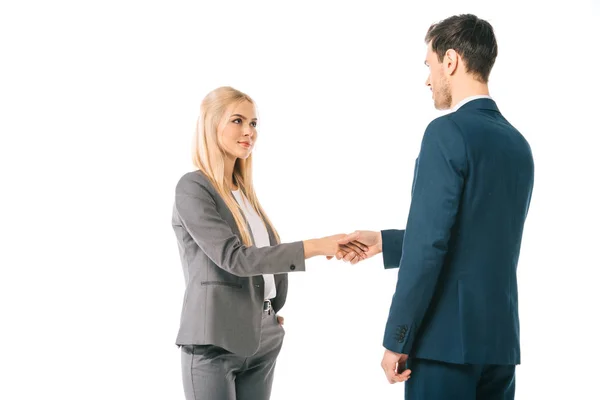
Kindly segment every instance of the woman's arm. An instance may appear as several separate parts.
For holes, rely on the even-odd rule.
[[[272,274],[301,271],[305,271],[305,259],[320,255],[333,255],[337,250],[337,239],[345,235],[339,235],[318,239],[288,243],[265,247],[245,246],[226,221],[219,214],[215,200],[208,188],[189,174],[181,179],[177,186],[176,191],[175,209],[183,225],[200,248],[217,266],[237,276],[251,276],[263,274]]]

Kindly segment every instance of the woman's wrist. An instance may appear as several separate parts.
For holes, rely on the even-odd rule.
[[[311,239],[303,241],[304,251],[304,255],[305,259],[307,259],[316,256],[322,255],[322,252],[320,248],[320,239]]]

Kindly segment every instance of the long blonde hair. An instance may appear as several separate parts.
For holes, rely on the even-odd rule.
[[[228,187],[225,178],[224,166],[226,154],[219,144],[218,136],[222,132],[218,131],[230,117],[234,106],[243,102],[247,101],[254,105],[254,101],[247,95],[231,87],[220,87],[208,93],[201,104],[201,110],[197,123],[193,146],[193,164],[207,176],[232,213],[242,237],[242,242],[247,246],[251,246],[253,241],[241,209]],[[235,162],[233,174],[233,181],[268,227],[270,227],[278,244],[280,241],[280,237],[259,202],[253,186],[252,175],[252,153],[246,160],[238,158]]]

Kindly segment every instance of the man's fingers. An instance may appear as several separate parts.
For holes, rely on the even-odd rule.
[[[411,371],[410,369],[406,369],[400,374],[398,374],[406,380],[408,380],[409,379],[411,375]]]
[[[394,382],[392,383],[397,383],[406,382],[410,377],[410,375],[406,375],[402,374],[403,375],[395,375],[393,379]]]
[[[366,252],[367,251],[369,250],[369,246],[368,246],[360,241],[356,240],[351,243],[357,246],[362,250]]]
[[[344,261],[349,262],[356,256],[356,253],[352,250],[348,250],[350,251],[347,251],[344,257]]]
[[[407,381],[410,377],[411,373],[411,369],[405,369],[400,373],[396,372],[399,370],[399,363],[390,364],[390,365],[386,364],[385,360],[383,360],[381,366],[385,373],[387,379],[390,384],[398,383]],[[404,360],[403,364],[406,362]]]
[[[386,373],[387,378],[390,383],[390,384],[399,383],[407,381],[410,377],[410,370],[407,370],[400,374],[395,373],[394,368],[390,369],[388,373]]]
[[[353,250],[356,254],[360,255],[364,254],[364,252],[368,250],[368,248],[364,249],[359,245],[357,243],[359,242],[351,242],[344,245],[345,246],[346,246]]]
[[[407,369],[405,369],[400,373],[395,372],[393,378],[395,383],[402,382],[403,382],[409,379],[411,374],[411,370]]]
[[[364,252],[361,248],[356,245],[351,244],[353,243],[349,243],[344,245],[339,245],[340,249],[343,254],[343,260],[350,263],[355,264],[360,261],[366,259],[372,255]]]
[[[356,245],[350,244],[339,244],[339,250],[335,255],[338,260],[342,260],[354,264],[364,259],[368,258],[368,255],[364,252],[363,252],[361,248]]]
[[[397,375],[395,372],[393,367],[391,366],[385,366],[384,369],[385,374],[387,379],[390,384],[393,384],[397,382]]]
[[[347,256],[349,259],[349,254],[353,252],[353,250],[349,247],[346,245],[339,245],[339,249],[337,254],[341,255],[339,256],[341,257],[337,259],[343,259],[344,261],[348,261]]]

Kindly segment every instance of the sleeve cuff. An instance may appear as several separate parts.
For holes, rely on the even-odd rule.
[[[382,249],[384,268],[388,269],[393,268],[398,268],[402,255],[402,250],[405,230],[381,230],[382,238]]]
[[[395,353],[402,354],[409,354],[410,350],[411,350],[414,337],[411,333],[412,330],[410,326],[406,325],[401,325],[391,328],[386,328],[383,345],[386,349]]]

